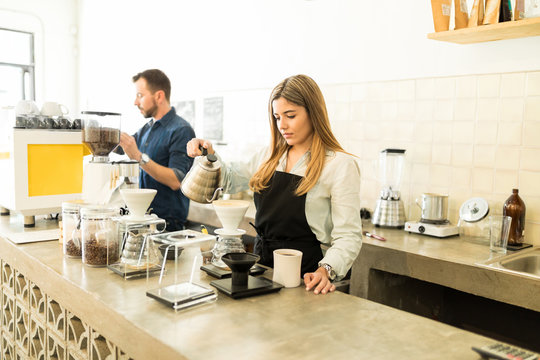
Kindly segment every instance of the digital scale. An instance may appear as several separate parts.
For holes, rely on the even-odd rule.
[[[452,236],[459,235],[459,227],[449,223],[443,224],[434,224],[417,221],[410,221],[405,223],[404,230],[412,233],[416,233],[424,235],[432,236],[440,238],[444,238]]]

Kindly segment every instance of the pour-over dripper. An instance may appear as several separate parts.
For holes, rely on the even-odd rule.
[[[252,253],[229,253],[222,256],[222,261],[231,269],[232,273],[232,278],[231,276],[233,286],[247,286],[248,282],[248,277],[249,271],[254,264],[260,259],[260,256]]]
[[[108,157],[111,151],[113,151],[120,141],[120,130],[121,114],[117,113],[90,111],[82,111],[82,141],[89,149],[93,155],[93,162],[108,162]]]
[[[243,200],[217,200],[213,202],[213,206],[220,221],[222,223],[223,229],[229,232],[234,232],[236,231],[246,212],[249,207],[250,202]]]
[[[135,219],[143,219],[149,206],[156,195],[157,190],[153,189],[120,189],[120,193],[130,212],[130,215]]]

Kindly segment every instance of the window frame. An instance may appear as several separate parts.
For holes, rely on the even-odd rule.
[[[0,66],[6,66],[18,68],[22,70],[22,74],[21,81],[22,85],[21,88],[22,90],[21,99],[26,100],[31,100],[35,101],[36,97],[35,60],[35,35],[33,32],[7,28],[8,27],[0,27],[0,31],[8,31],[22,33],[30,35],[30,64],[21,64],[5,62],[0,62]],[[27,76],[29,80],[28,85],[26,80]],[[26,98],[27,93],[30,98]]]

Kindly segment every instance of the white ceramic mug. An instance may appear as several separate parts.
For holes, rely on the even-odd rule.
[[[44,102],[41,109],[41,115],[52,117],[53,116],[62,116],[68,113],[69,111],[68,109],[65,105],[54,102]]]
[[[274,282],[281,284],[287,288],[290,288],[299,286],[301,281],[301,272],[302,252],[294,249],[279,249],[273,251],[274,260],[273,277]]]
[[[16,115],[35,114],[39,114],[39,110],[35,102],[30,100],[22,100],[17,103],[15,110],[16,114]]]

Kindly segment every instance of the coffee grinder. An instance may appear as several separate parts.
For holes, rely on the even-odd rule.
[[[395,149],[389,148],[381,151],[379,157],[379,177],[383,186],[372,218],[372,222],[375,226],[397,228],[403,228],[405,223],[405,212],[403,203],[400,192],[400,185],[404,161],[404,155],[406,150],[402,149]]]
[[[109,161],[109,153],[114,150],[120,141],[120,128],[121,114],[117,113],[90,111],[82,111],[82,141],[92,153],[92,160],[85,165],[83,173],[83,186],[82,197],[85,202],[92,204],[109,204],[112,195],[120,183],[119,167]]]

